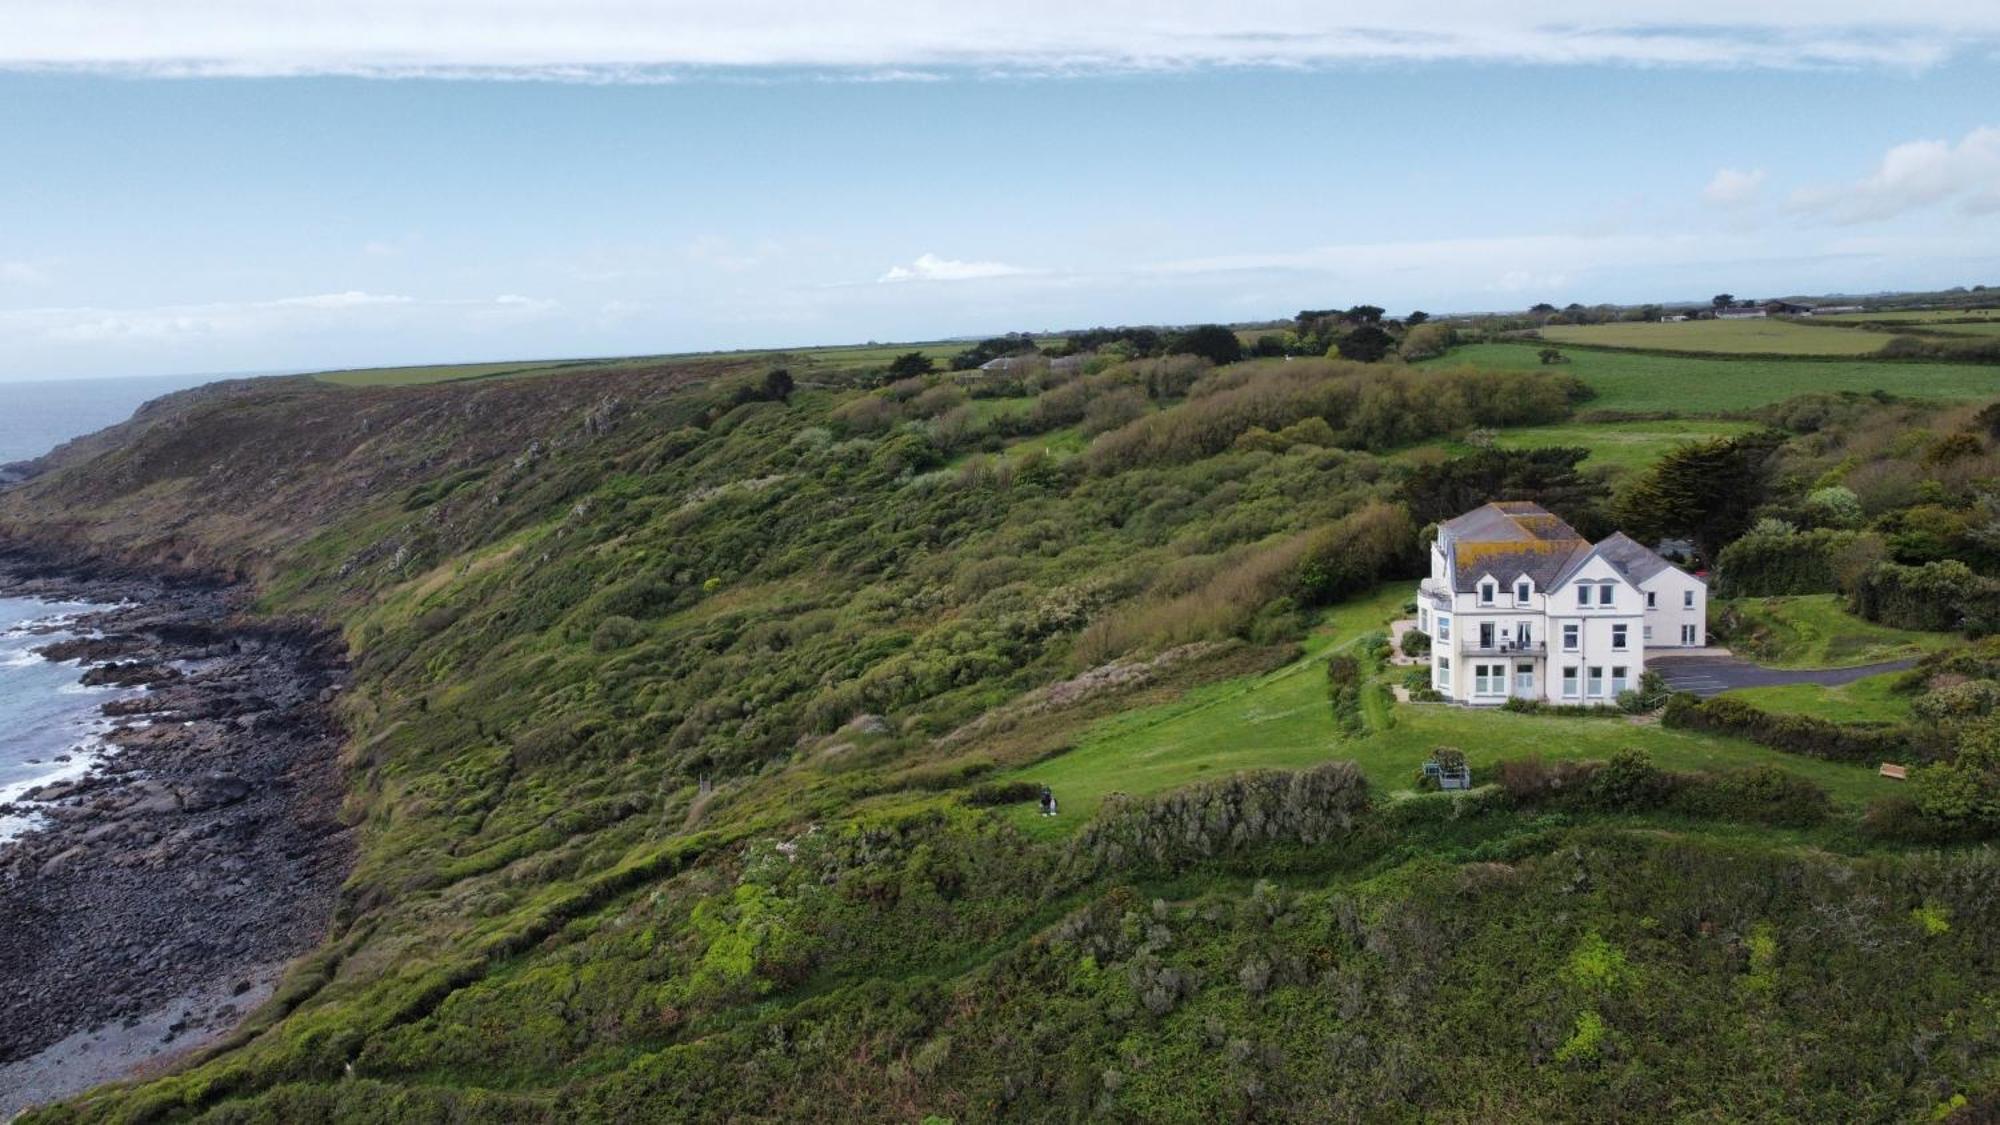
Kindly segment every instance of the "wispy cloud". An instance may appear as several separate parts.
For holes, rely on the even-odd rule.
[[[514,0],[494,5],[445,0],[306,0],[282,5],[241,0],[0,0],[0,64],[20,68],[80,68],[162,76],[327,74],[601,82],[659,82],[781,67],[862,80],[931,80],[951,71],[1059,74],[1220,66],[1294,67],[1380,61],[1494,61],[1566,65],[1926,67],[1958,54],[1986,54],[2000,38],[2000,7],[1943,0],[1907,0],[1891,9],[1862,0],[1777,0],[1737,6],[1663,0],[1623,15],[1594,0],[1537,0],[1502,6],[1482,0],[1441,0],[1394,6],[1267,0],[1022,0],[1008,5],[885,5],[873,0]]]
[[[1015,276],[1033,272],[1023,268],[995,261],[968,261],[943,258],[926,252],[910,264],[893,266],[876,280],[880,283],[891,283],[925,281],[960,281]]]
[[[400,295],[350,291],[263,300],[136,308],[51,307],[0,311],[0,345],[37,341],[70,344],[167,344],[226,341],[279,336],[310,336],[323,333],[406,326],[414,322],[467,324],[542,315],[554,310],[554,303],[512,294],[489,299],[426,300]]]
[[[32,263],[20,261],[0,261],[0,283],[13,285],[36,286],[47,284],[49,278],[45,271]]]
[[[1742,207],[1755,202],[1760,193],[1768,174],[1762,169],[1755,169],[1748,172],[1730,168],[1719,169],[1703,190],[1702,195],[1707,202],[1718,206],[1732,208]]]
[[[1824,216],[1840,223],[1857,223],[1887,219],[1914,210],[1952,202],[1964,214],[1982,214],[2000,211],[2000,127],[1975,128],[1955,144],[1947,140],[1925,139],[1890,147],[1871,174],[1856,183],[1799,189],[1791,196],[1790,205],[1799,212]]]

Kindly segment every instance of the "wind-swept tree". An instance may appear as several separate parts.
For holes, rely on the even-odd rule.
[[[1663,457],[1629,490],[1619,513],[1625,531],[1646,543],[1669,537],[1685,537],[1693,541],[1697,556],[1712,563],[1721,549],[1751,527],[1752,515],[1765,496],[1773,454],[1785,439],[1781,432],[1763,432],[1684,445]]]
[[[888,366],[888,375],[893,380],[922,376],[931,373],[934,368],[934,361],[927,355],[919,350],[896,356]]]

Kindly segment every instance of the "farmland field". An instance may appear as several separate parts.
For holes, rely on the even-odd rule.
[[[1937,310],[1892,311],[1835,314],[1817,319],[1843,324],[1884,322],[1920,324],[1925,323],[1947,323],[1957,320],[1973,319],[2000,322],[2000,309],[1945,309]]]
[[[1885,341],[1880,334],[1803,325],[1775,319],[1750,319],[1742,320],[1712,320],[1665,323],[1650,322],[1542,327],[1541,337],[1551,343],[1703,353],[1826,356],[1861,356],[1877,352]]]
[[[895,356],[919,350],[940,364],[969,345],[961,341],[923,343],[846,345],[779,350],[685,353],[649,356],[559,360],[530,360],[357,369],[317,373],[317,379],[347,386],[381,386],[425,384],[478,379],[529,377],[610,370],[623,367],[660,366],[702,361],[765,361],[796,366],[803,372],[844,372],[885,367]]]
[[[1965,401],[2000,393],[2000,367],[1965,364],[1930,364],[1830,360],[1728,359],[1590,350],[1568,352],[1569,362],[1554,369],[1581,379],[1599,394],[1584,409],[1639,412],[1696,413],[1745,410],[1809,393],[1883,390],[1907,397]],[[1534,343],[1469,344],[1425,366],[1544,370]]]
[[[1581,447],[1591,451],[1585,465],[1624,471],[1639,471],[1682,443],[1743,434],[1757,428],[1755,423],[1724,420],[1696,419],[1666,419],[1642,421],[1590,423],[1565,423],[1498,430],[1492,444],[1499,449],[1521,449],[1551,447]],[[1437,449],[1452,457],[1472,452],[1473,446],[1456,441],[1430,444],[1419,448]]]

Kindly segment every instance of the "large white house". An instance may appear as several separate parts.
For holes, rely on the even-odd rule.
[[[1592,545],[1557,516],[1531,502],[1494,502],[1442,524],[1431,552],[1431,574],[1418,587],[1418,627],[1432,637],[1431,664],[1433,687],[1450,700],[1471,704],[1499,704],[1512,697],[1571,704],[1609,704],[1623,691],[1637,686],[1649,650],[1705,645],[1706,584],[1620,532]]]

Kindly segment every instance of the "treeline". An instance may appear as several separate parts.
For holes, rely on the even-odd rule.
[[[1184,403],[1138,419],[1097,439],[1087,457],[1094,470],[1114,473],[1137,465],[1191,461],[1221,453],[1252,428],[1275,432],[1312,418],[1325,423],[1338,447],[1382,451],[1478,426],[1519,426],[1559,421],[1589,395],[1582,383],[1568,377],[1518,372],[1416,372],[1375,368],[1337,361],[1296,361],[1280,365],[1246,366],[1221,372],[1195,386]]]

